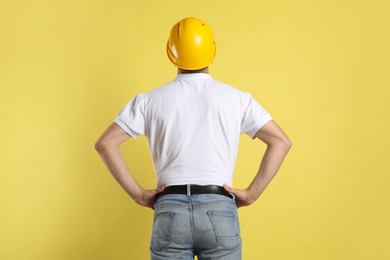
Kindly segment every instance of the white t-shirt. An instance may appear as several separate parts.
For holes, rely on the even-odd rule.
[[[178,74],[174,80],[147,93],[140,93],[130,100],[114,120],[123,130],[136,139],[138,135],[144,135],[148,138],[149,146],[157,176],[158,186],[182,185],[186,184],[209,185],[232,185],[232,177],[237,154],[240,134],[245,133],[253,138],[259,129],[272,118],[268,112],[247,93],[215,80],[207,73],[193,73],[189,74]]]

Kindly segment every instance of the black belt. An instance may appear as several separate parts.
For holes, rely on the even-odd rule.
[[[189,196],[196,194],[217,194],[226,196],[230,198],[234,197],[223,188],[223,187],[215,185],[209,185],[205,186],[197,185],[175,185],[171,186],[165,187],[165,189],[160,193],[155,196],[155,200],[156,200],[160,197],[169,194],[185,194]]]

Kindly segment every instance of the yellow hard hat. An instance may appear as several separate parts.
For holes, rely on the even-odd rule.
[[[188,17],[181,20],[172,27],[167,44],[166,50],[169,58],[176,67],[186,70],[196,70],[204,68],[208,66],[213,62],[216,52],[216,47],[213,35],[210,27],[206,23],[199,19],[194,17]]]

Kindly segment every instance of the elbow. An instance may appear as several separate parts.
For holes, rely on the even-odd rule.
[[[97,140],[94,146],[95,150],[100,154],[104,152],[108,147],[108,146],[103,140],[99,139],[98,142]]]
[[[290,139],[287,138],[281,142],[283,142],[283,148],[285,152],[285,154],[287,154],[292,146],[292,143]]]
[[[285,138],[287,139],[283,140],[284,145],[288,152],[288,149],[289,151],[292,146],[292,143],[290,139],[289,138]]]
[[[292,146],[292,144],[291,140],[287,137],[283,138],[282,138],[275,140],[276,141],[271,144],[276,147],[277,147],[286,154],[288,153],[288,152]]]
[[[96,141],[94,147],[97,152],[100,153],[101,153],[101,152],[104,148],[102,142],[101,143],[98,139],[97,143]]]

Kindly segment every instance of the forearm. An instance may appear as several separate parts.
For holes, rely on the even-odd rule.
[[[120,147],[111,146],[113,147],[106,147],[98,151],[100,156],[108,169],[113,176],[116,180],[131,197],[135,202],[139,198],[142,191],[142,187],[140,186],[132,175],[127,166],[123,156],[119,148]]]
[[[249,194],[253,201],[257,200],[274,177],[278,171],[289,150],[290,145],[281,143],[280,144],[268,145],[260,164],[260,166],[257,174],[248,188]]]

